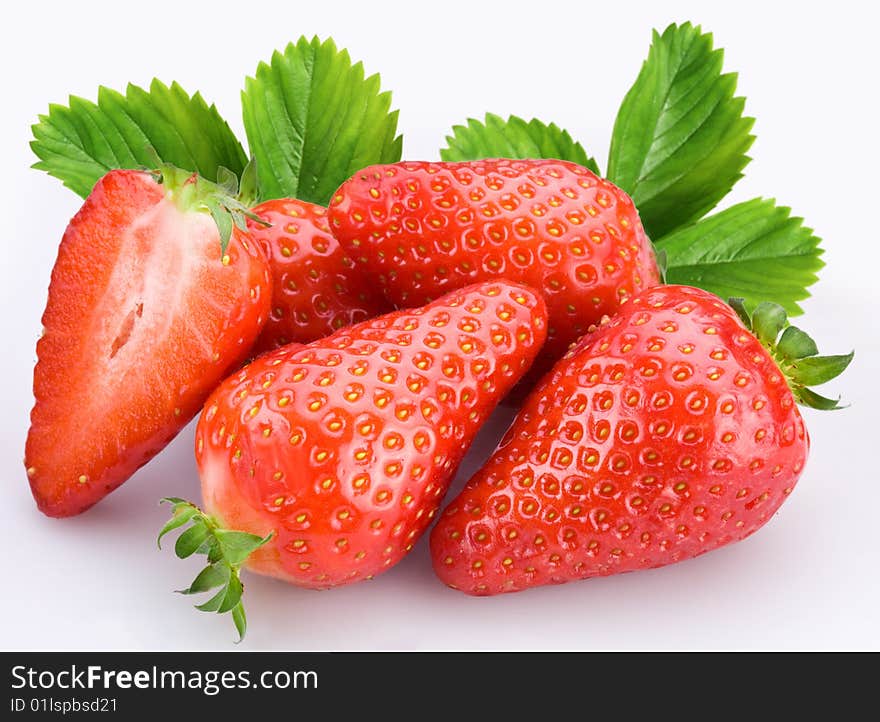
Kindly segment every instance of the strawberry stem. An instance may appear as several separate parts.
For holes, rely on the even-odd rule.
[[[221,257],[225,254],[232,234],[233,226],[244,232],[247,228],[247,219],[252,220],[264,226],[272,225],[248,209],[255,199],[255,190],[252,186],[252,177],[254,172],[247,169],[242,178],[244,186],[240,189],[238,178],[230,170],[220,167],[217,172],[218,182],[214,183],[203,178],[194,172],[186,171],[169,164],[160,163],[151,173],[157,182],[166,188],[167,195],[181,211],[209,212],[217,225],[221,243]]]
[[[242,597],[244,588],[240,578],[240,569],[251,553],[268,542],[272,537],[271,533],[264,537],[239,531],[223,529],[217,521],[190,502],[174,497],[162,499],[160,503],[172,504],[172,517],[163,527],[157,538],[157,544],[161,549],[161,539],[171,531],[189,525],[176,540],[175,551],[177,557],[183,559],[196,554],[207,555],[208,565],[203,568],[188,587],[177,592],[188,595],[218,590],[205,602],[194,607],[200,611],[222,613],[230,612],[239,636],[238,643],[244,639],[247,623]]]
[[[750,315],[742,298],[730,298],[729,303],[746,326],[767,349],[785,376],[788,384],[798,403],[811,408],[822,410],[832,410],[841,409],[840,400],[823,397],[809,387],[823,384],[839,376],[850,364],[854,356],[854,351],[843,355],[820,356],[815,342],[808,334],[796,327],[790,326],[784,308],[778,304],[767,302],[760,303]]]

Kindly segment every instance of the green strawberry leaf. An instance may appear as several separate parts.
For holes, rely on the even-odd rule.
[[[213,596],[203,603],[195,606],[199,611],[210,612],[219,612],[220,608],[224,601],[228,592],[226,585]]]
[[[757,305],[752,315],[753,330],[758,339],[767,344],[773,344],[787,324],[787,314],[783,307],[775,303],[763,301]]]
[[[175,504],[175,509],[171,519],[166,523],[160,532],[157,539],[157,545],[161,550],[161,541],[164,536],[171,531],[184,525],[198,512],[198,508],[183,506],[179,504],[184,500],[168,500]]]
[[[234,608],[239,605],[243,591],[243,587],[239,578],[237,575],[233,575],[223,587],[212,597],[206,602],[195,607],[201,611],[223,613],[229,612]]]
[[[206,205],[218,229],[221,241],[221,255],[225,252],[232,234],[233,221],[231,216],[219,202],[212,200],[208,200]]]
[[[808,287],[817,280],[817,273],[822,267],[820,241],[800,218],[790,216],[790,208],[775,205],[775,201],[757,198],[738,204],[656,240],[657,248],[667,253],[667,283],[697,286],[725,298],[733,296],[743,297],[750,308],[762,301],[772,301],[782,306],[791,316],[803,312],[797,302],[809,297]]]
[[[239,635],[239,639],[243,639],[245,635],[247,627],[247,620],[245,610],[243,605],[240,601],[236,606],[232,608],[231,613],[234,624]]]
[[[453,126],[452,135],[446,137],[447,147],[440,151],[441,160],[450,162],[476,160],[487,158],[549,158],[570,161],[586,167],[599,175],[599,169],[595,160],[588,156],[581,144],[573,140],[569,133],[552,123],[548,125],[537,119],[527,121],[512,115],[505,120],[497,115],[486,113],[484,123],[470,117],[466,126],[459,125]]]
[[[609,156],[608,178],[632,196],[649,237],[658,238],[701,217],[715,206],[729,191],[750,159],[745,154],[755,138],[750,133],[755,119],[743,116],[744,98],[735,97],[737,74],[722,74],[723,50],[713,50],[713,36],[686,22],[682,25],[671,25],[661,34],[654,32],[652,46],[636,81],[625,97],[615,122]]]
[[[853,359],[854,353],[830,356],[803,358],[797,361],[795,374],[798,381],[805,386],[821,385],[837,377],[846,369]]]
[[[180,593],[189,595],[207,591],[226,584],[229,580],[230,570],[228,566],[219,564],[211,564],[202,570],[187,589],[179,590]]]
[[[190,96],[175,82],[169,88],[154,78],[148,91],[130,84],[125,95],[105,87],[99,87],[97,104],[75,96],[69,97],[69,106],[50,104],[48,114],[39,116],[39,122],[32,126],[33,138],[31,148],[40,160],[33,167],[47,172],[82,197],[88,196],[98,179],[111,169],[154,167],[156,158],[187,171],[195,171],[208,180],[217,181],[225,168],[229,175],[239,175],[244,169],[247,158],[241,145],[214,105],[208,105],[199,93]]]
[[[252,158],[247,164],[242,172],[238,192],[238,197],[240,201],[248,207],[256,205],[258,194],[258,182],[256,168],[256,161]]]
[[[257,172],[261,200],[289,196],[326,206],[337,187],[355,172],[371,164],[397,162],[401,157],[403,136],[397,135],[398,111],[391,111],[391,92],[380,92],[380,79],[377,74],[365,78],[362,63],[352,64],[347,50],[339,51],[331,39],[321,42],[316,36],[311,41],[302,36],[297,43],[288,45],[284,52],[274,52],[270,64],[261,63],[253,78],[247,78],[242,96],[244,125],[251,151],[257,163]]]
[[[819,352],[816,344],[810,336],[796,327],[790,326],[783,331],[777,345],[780,352],[787,357],[796,360],[818,355]]]
[[[174,547],[178,557],[185,558],[197,553],[208,556],[208,565],[200,571],[188,588],[178,591],[187,595],[217,590],[207,601],[195,606],[199,611],[222,613],[230,612],[241,642],[246,632],[246,617],[242,601],[244,587],[240,578],[240,568],[251,553],[268,542],[272,538],[272,534],[263,537],[243,532],[221,528],[217,520],[205,514],[194,504],[179,498],[165,498],[160,502],[172,504],[172,519],[161,529],[160,538],[170,531],[190,523],[190,527],[181,532]]]
[[[224,556],[232,564],[242,564],[252,552],[269,541],[269,537],[264,537],[239,531],[220,529],[216,529],[215,535]]]
[[[179,536],[175,545],[175,552],[178,557],[182,559],[190,556],[198,551],[201,546],[207,539],[209,531],[206,525],[202,520],[196,518],[189,521],[194,525],[187,529]]]
[[[798,403],[807,407],[819,410],[838,410],[847,407],[840,405],[840,399],[834,399],[823,396],[808,388],[803,388],[797,394]]]
[[[230,611],[240,604],[241,599],[243,592],[243,586],[238,575],[233,575],[230,579],[224,590],[223,598],[219,607],[216,611],[222,614]]]

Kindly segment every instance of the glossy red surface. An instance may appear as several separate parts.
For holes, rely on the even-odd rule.
[[[622,190],[583,167],[559,160],[489,160],[457,163],[406,162],[368,167],[342,185],[330,203],[329,214],[333,233],[359,266],[375,279],[390,300],[398,306],[416,305],[473,282],[504,278],[529,285],[544,294],[549,316],[548,342],[541,356],[554,360],[605,314],[614,314],[622,301],[660,282],[652,250],[631,199]]]
[[[343,327],[363,321],[389,309],[378,289],[370,283],[361,269],[356,269],[353,262],[330,233],[326,209],[318,205],[291,199],[268,200],[253,208],[253,212],[271,224],[268,228],[249,219],[248,225],[251,236],[261,245],[268,258],[273,280],[272,303],[266,325],[255,346],[257,352],[274,349],[292,342],[305,343],[327,336]]]
[[[534,360],[546,336],[546,310],[539,295],[519,285],[495,281],[462,289],[421,308],[395,312],[345,329],[305,346],[293,345],[265,354],[225,381],[207,402],[196,431],[196,450],[205,507],[227,527],[274,537],[248,559],[248,568],[306,587],[327,587],[367,578],[386,570],[406,554],[430,523],[462,458],[483,421]]]
[[[448,506],[430,536],[435,572],[449,585],[471,594],[495,594],[547,584],[660,566],[686,559],[749,536],[766,522],[793,489],[806,461],[809,445],[806,428],[781,371],[768,352],[744,326],[734,312],[713,295],[688,287],[666,286],[654,288],[627,302],[610,322],[583,339],[536,388],[492,457]]]

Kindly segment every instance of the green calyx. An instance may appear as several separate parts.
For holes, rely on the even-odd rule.
[[[215,519],[205,514],[194,504],[179,498],[163,498],[160,503],[172,504],[172,516],[159,533],[157,544],[161,547],[161,540],[170,531],[189,525],[180,535],[175,544],[175,552],[178,558],[184,559],[195,554],[207,555],[208,565],[200,571],[188,588],[179,590],[179,593],[188,595],[217,590],[207,601],[194,607],[201,611],[221,614],[230,612],[241,641],[245,637],[247,622],[242,597],[244,588],[240,578],[240,568],[251,553],[268,542],[272,537],[271,533],[264,537],[239,531],[223,529]]]
[[[150,171],[157,182],[166,188],[169,198],[183,211],[209,212],[217,225],[221,243],[221,257],[225,255],[234,226],[245,232],[248,218],[265,226],[271,225],[248,209],[256,201],[256,167],[253,161],[249,162],[242,174],[241,180],[231,171],[222,166],[217,169],[217,183],[206,180],[197,174],[160,161],[156,155],[155,169]]]
[[[786,312],[782,306],[768,302],[761,302],[750,315],[742,298],[730,298],[729,303],[746,326],[767,349],[787,379],[788,384],[798,403],[811,408],[823,410],[833,410],[843,408],[839,399],[825,398],[814,391],[809,387],[823,384],[837,377],[848,367],[854,356],[854,351],[844,355],[819,356],[817,345],[811,337],[799,328],[789,325]]]

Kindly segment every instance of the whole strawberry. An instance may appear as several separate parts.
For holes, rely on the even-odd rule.
[[[373,317],[385,310],[381,295],[354,266],[353,262],[345,253],[330,233],[326,208],[290,198],[265,201],[251,210],[269,225],[264,225],[251,220],[248,224],[251,235],[260,244],[268,259],[273,279],[272,305],[266,325],[255,345],[257,353],[273,349],[292,342],[306,343],[328,335],[341,328]]]
[[[34,373],[34,405],[24,454],[30,486],[41,512],[58,517],[79,514],[108,494],[163,448],[196,413],[218,382],[246,357],[269,311],[270,281],[266,258],[245,230],[245,208],[216,185],[176,168],[166,167],[159,174],[115,169],[100,179],[64,234],[53,270]]]
[[[446,584],[471,594],[488,595],[590,577],[661,566],[692,557],[742,539],[762,526],[792,491],[804,467],[810,444],[796,401],[818,408],[836,408],[838,404],[806,388],[829,380],[844,370],[853,356],[819,357],[813,340],[794,327],[786,327],[785,311],[773,304],[761,304],[750,319],[738,303],[743,318],[708,292],[681,286],[661,286],[626,302],[615,318],[585,338],[559,362],[530,397],[490,460],[447,507],[430,537],[434,569]]]
[[[322,589],[374,576],[398,562],[410,549],[429,524],[475,434],[495,406],[532,363],[546,336],[546,310],[538,294],[518,284],[491,282],[464,288],[421,308],[391,313],[347,328],[305,346],[293,345],[265,354],[221,384],[207,401],[196,431],[196,454],[207,516],[193,516],[195,507],[176,499],[171,529],[195,518],[195,524],[184,535],[200,528],[249,535],[247,568],[302,586]],[[182,547],[190,555],[204,544],[206,536],[196,537]],[[212,562],[221,565],[226,554],[218,552]]]
[[[332,199],[329,212],[331,228],[343,247],[398,307],[424,303],[448,291],[478,281],[506,278],[541,290],[548,307],[548,341],[542,356],[553,361],[604,315],[614,313],[625,299],[660,282],[654,255],[631,199],[620,189],[581,166],[566,161],[493,159],[458,163],[406,162],[368,167],[343,184]]]

